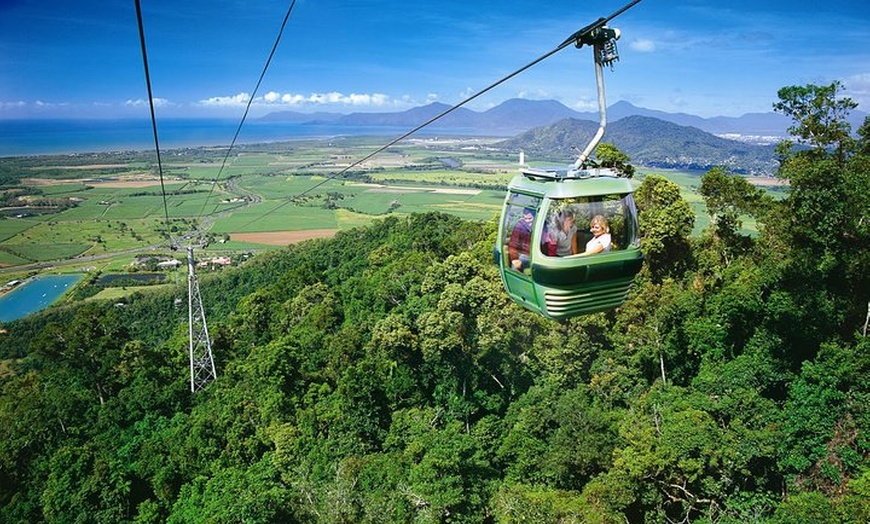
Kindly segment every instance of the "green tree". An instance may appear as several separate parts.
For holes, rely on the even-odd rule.
[[[33,351],[47,362],[62,365],[68,371],[74,371],[79,374],[83,382],[88,384],[95,398],[101,405],[120,388],[117,375],[114,371],[120,363],[123,346],[129,341],[129,334],[119,313],[115,308],[89,303],[77,309],[68,325],[50,324],[34,342]]]
[[[585,388],[562,391],[552,386],[534,387],[514,403],[504,419],[509,428],[498,452],[500,460],[505,464],[506,480],[511,483],[531,485],[544,485],[551,488],[579,491],[592,477],[609,469],[617,439],[613,421],[615,415],[596,404]]]
[[[864,321],[870,300],[870,252],[867,248],[870,243],[870,159],[862,151],[866,138],[857,141],[851,137],[849,124],[844,118],[856,105],[850,98],[838,98],[839,82],[826,86],[793,86],[779,90],[780,101],[774,107],[794,119],[790,132],[811,147],[794,151],[788,142],[781,145],[782,162],[778,175],[789,180],[789,194],[780,207],[775,234],[780,237],[788,248],[785,271],[789,281],[786,285],[801,297],[804,307],[816,311],[831,311],[831,315],[813,319],[821,328],[821,336],[835,332],[848,337]]]
[[[764,214],[771,204],[771,199],[760,189],[753,186],[743,177],[731,175],[725,168],[715,167],[702,176],[699,192],[704,198],[707,210],[712,219],[712,227],[713,245],[719,247],[720,263],[726,265],[734,261],[735,257],[747,251],[753,244],[749,237],[740,233],[742,225],[741,215],[748,215],[756,220],[764,218]]]
[[[543,487],[538,485],[505,483],[499,489],[492,503],[492,510],[497,522],[508,524],[531,522],[551,523],[586,522],[594,522],[583,517],[584,503],[579,493]]]
[[[452,421],[439,428],[432,428],[409,443],[405,451],[410,456],[413,463],[409,471],[409,482],[405,495],[417,509],[422,522],[443,522],[447,520],[462,522],[484,522],[483,509],[488,499],[488,480],[492,474],[488,458],[482,452],[476,439],[465,431],[462,422]]]
[[[645,266],[654,280],[660,280],[666,276],[682,274],[688,267],[691,262],[691,251],[688,238],[692,231],[694,223],[694,215],[688,203],[681,197],[679,186],[661,176],[651,174],[646,176],[635,194],[639,216],[639,221],[641,236],[641,247],[645,256]]]
[[[782,410],[781,468],[787,473],[795,476],[797,484],[811,487],[831,495],[838,494],[851,479],[861,473],[868,446],[861,436],[870,431],[870,420],[865,406],[870,397],[866,384],[870,381],[870,359],[866,350],[870,346],[865,339],[853,348],[833,343],[824,344],[813,361],[804,362],[800,377],[791,383],[788,400]]]
[[[831,501],[821,493],[815,492],[805,492],[795,494],[781,503],[770,520],[771,524],[789,524],[797,522],[808,524],[833,524],[838,522]]]
[[[689,521],[700,520],[715,521],[728,511],[733,499],[738,498],[744,490],[751,492],[761,491],[767,486],[758,484],[768,472],[762,459],[772,454],[775,437],[766,426],[771,422],[763,417],[756,419],[754,413],[723,413],[717,406],[717,398],[676,387],[655,387],[647,394],[637,399],[620,423],[620,437],[626,443],[615,450],[613,467],[595,483],[588,486],[585,495],[591,496],[590,490],[602,490],[607,499],[618,501],[621,506],[609,508],[623,513],[628,521]]]
[[[846,118],[849,112],[857,107],[857,103],[850,99],[837,97],[842,85],[838,80],[826,86],[809,85],[783,87],[777,93],[779,101],[773,104],[774,110],[792,118],[794,122],[788,133],[798,138],[799,142],[811,146],[813,154],[826,155],[828,150],[833,149],[834,157],[841,161],[852,146],[851,130]]]
[[[231,523],[244,522],[253,524],[298,521],[298,517],[295,513],[292,493],[280,483],[273,468],[270,454],[265,454],[259,462],[245,468],[231,467],[221,468],[213,477],[198,477],[184,486],[166,522],[183,524],[194,523]]]
[[[610,168],[614,169],[626,178],[633,178],[635,171],[635,167],[629,163],[631,158],[621,151],[613,143],[601,143],[596,149],[595,155],[602,167]]]

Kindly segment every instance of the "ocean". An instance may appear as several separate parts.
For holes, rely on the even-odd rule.
[[[4,120],[0,119],[0,157],[65,154],[135,150],[154,150],[154,139],[150,120],[132,119],[106,120]],[[236,143],[242,144],[289,141],[310,138],[327,138],[341,136],[382,136],[392,138],[402,135],[412,129],[392,126],[346,126],[260,121],[245,121]],[[158,121],[158,135],[161,151],[189,147],[230,145],[239,123],[236,119],[167,119]],[[464,134],[440,128],[436,130],[423,130],[416,134],[422,136]]]

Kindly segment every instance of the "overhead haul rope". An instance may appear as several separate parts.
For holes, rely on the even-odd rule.
[[[325,178],[294,197],[288,199],[271,210],[243,225],[240,229],[243,229],[257,220],[264,218],[279,210],[289,203],[300,197],[305,195],[326,183],[342,176],[351,169],[359,165],[413,134],[447,115],[466,104],[532,67],[569,46],[573,44],[580,48],[582,44],[581,39],[593,31],[600,28],[610,21],[641,1],[642,0],[633,0],[607,17],[602,17],[574,33],[554,49],[463,100],[429,119],[421,124],[345,167],[336,173]]]
[[[297,0],[292,0],[289,6],[271,50],[254,89],[247,102],[245,110],[236,130],[230,145],[223,159],[221,166],[209,193],[205,200],[198,216],[197,221],[202,217],[203,212],[226,165],[231,152],[236,142],[248,115],[250,108],[263,80],[277,49],[294,6]]]
[[[168,207],[164,181],[162,164],[158,133],[150,75],[150,69],[148,63],[143,20],[141,8],[140,4],[140,0],[135,0],[138,28],[146,82],[150,111],[153,135],[155,146],[164,212],[166,232],[170,248],[175,249],[176,247],[171,237],[171,227],[168,215]],[[177,295],[178,289],[178,283],[176,277],[176,285],[172,288],[175,295],[173,302],[173,308],[179,299]]]
[[[149,103],[153,134],[158,166],[158,171],[160,182],[167,236],[170,230],[170,224],[168,214],[168,208],[164,182],[157,127],[148,62],[140,0],[135,0],[135,5],[137,17],[140,40],[140,44],[143,60]]]
[[[147,87],[152,127],[156,152],[166,226],[168,235],[170,228],[168,209],[158,135],[158,131],[154,107],[154,102],[148,62],[140,0],[135,0],[139,34]],[[223,160],[221,166],[209,193],[205,200],[197,218],[197,222],[201,219],[203,211],[214,190],[214,188],[226,165],[230,154],[237,140],[252,103],[274,56],[296,1],[292,0],[285,15],[275,41],[255,87],[247,102],[245,111]]]

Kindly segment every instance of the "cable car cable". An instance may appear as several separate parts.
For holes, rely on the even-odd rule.
[[[642,0],[633,0],[609,16],[600,18],[595,22],[577,31],[562,43],[558,49],[562,49],[573,43],[579,48],[584,43],[583,38],[596,29],[603,27],[608,22],[621,14],[641,1]]]
[[[168,214],[168,206],[166,196],[163,174],[163,170],[159,144],[157,123],[156,120],[150,75],[146,47],[143,21],[140,3],[140,0],[135,0],[135,6],[136,10],[141,49],[145,74],[153,135],[155,146],[164,212],[167,236],[169,234],[170,226]]]
[[[197,217],[197,222],[202,216],[202,214],[227,163],[230,154],[236,142],[248,115],[252,103],[258,91],[277,49],[286,27],[288,21],[297,0],[292,0],[285,15],[271,50],[253,91],[248,99],[245,110],[236,130],[230,145],[227,150],[218,173],[213,183],[210,191],[204,202],[199,214]],[[217,205],[215,205],[213,212],[217,209]]]
[[[151,120],[158,166],[165,220],[168,236],[171,228],[168,214],[168,205],[163,174],[162,160],[160,150],[152,87],[149,68],[140,0],[135,0],[135,3],[142,55],[147,87]],[[196,223],[202,218],[203,212],[226,165],[230,154],[237,140],[250,109],[252,103],[270,65],[285,30],[288,21],[297,0],[292,0],[281,24],[278,34],[252,93],[248,100],[244,113],[225,155],[218,173],[196,219]],[[170,237],[170,246],[176,247]]]
[[[509,182],[502,210],[493,256],[506,292],[513,302],[544,317],[559,321],[575,316],[607,311],[619,307],[627,298],[644,258],[638,235],[637,211],[632,195],[635,187],[615,169],[586,164],[589,156],[597,147],[605,132],[606,114],[603,67],[619,60],[616,44],[620,31],[604,25],[608,19],[602,18],[573,35],[563,43],[592,46],[598,95],[599,129],[568,171],[524,168]],[[580,235],[586,244],[585,250],[579,253]],[[636,1],[617,12],[614,16],[637,3]]]
[[[269,216],[297,198],[303,196],[330,181],[340,177],[352,169],[427,126],[442,118],[466,104],[541,62],[572,44],[579,48],[586,43],[584,38],[595,30],[604,26],[607,22],[621,14],[642,0],[633,0],[609,16],[600,18],[594,22],[577,31],[555,48],[490,85],[429,119],[421,124],[340,170],[336,174],[325,177],[324,179],[295,196],[286,200],[280,205],[240,227],[245,228],[257,220]]]

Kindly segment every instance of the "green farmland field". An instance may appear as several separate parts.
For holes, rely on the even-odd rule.
[[[9,219],[4,220],[0,220],[0,244],[11,238],[32,227],[34,223],[30,220],[16,219],[18,220]]]
[[[82,254],[92,246],[81,242],[66,242],[64,243],[23,243],[4,246],[14,255],[27,261],[38,262],[72,258]]]
[[[203,254],[259,251],[277,247],[233,236],[243,234],[315,231],[319,234],[361,226],[386,216],[438,211],[473,220],[495,220],[501,210],[506,186],[518,169],[516,156],[487,151],[478,139],[416,140],[393,146],[364,162],[356,163],[381,145],[376,137],[358,137],[241,147],[225,160],[226,148],[198,148],[166,153],[163,189],[156,175],[156,167],[140,157],[118,159],[108,152],[88,165],[65,165],[67,157],[43,157],[44,165],[29,165],[27,179],[34,182],[34,200],[45,199],[52,206],[21,213],[12,208],[0,217],[0,271],[9,274],[26,270],[27,264],[76,260],[81,257],[111,260],[111,268],[129,267],[137,253],[146,253],[189,241],[191,232],[210,235],[210,242]],[[639,168],[636,183],[652,172],[676,182],[696,214],[696,234],[710,223],[698,192],[699,174]],[[751,231],[756,225],[749,222],[743,226]],[[0,159],[1,164],[15,159]]]
[[[300,231],[318,229],[332,229],[337,228],[337,222],[334,211],[322,208],[298,206],[286,201],[272,201],[236,210],[216,222],[213,231],[217,233],[276,231]]]

